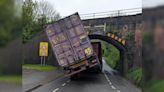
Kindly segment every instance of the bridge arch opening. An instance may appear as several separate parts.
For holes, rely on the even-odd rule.
[[[127,50],[126,46],[117,41],[112,38],[105,35],[95,34],[90,34],[89,36],[90,40],[100,40],[108,43],[114,46],[119,50],[120,54],[120,59],[118,63],[118,69],[117,69],[122,76],[124,76],[125,73],[126,75],[127,67],[127,60],[126,62],[127,55],[126,54]]]

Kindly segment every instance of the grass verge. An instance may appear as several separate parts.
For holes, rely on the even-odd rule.
[[[138,67],[136,68],[130,69],[128,72],[127,77],[131,79],[133,82],[134,80],[134,83],[138,86],[142,85],[141,84],[142,74],[142,68]]]
[[[38,64],[24,64],[23,67],[23,69],[38,70],[39,71],[50,71],[57,70],[57,67],[56,67],[49,65],[43,65],[45,66]]]
[[[111,68],[116,69],[117,67],[117,62],[119,61],[120,57],[120,53],[118,49],[114,46],[104,42],[102,42],[102,48],[104,52],[103,53],[103,57],[105,57],[106,62]]]
[[[14,83],[21,84],[22,82],[22,77],[19,75],[0,75],[0,81],[3,82]]]
[[[164,92],[164,86],[163,88],[164,84],[164,80],[158,80],[154,81],[148,82],[148,85],[144,88],[144,92]]]

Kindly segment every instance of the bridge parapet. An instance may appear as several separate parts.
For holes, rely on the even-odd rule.
[[[87,19],[93,19],[97,18],[112,17],[124,16],[135,15],[141,13],[142,13],[142,8],[140,7],[136,8],[126,9],[120,10],[108,11],[104,12],[100,12],[85,14],[80,14],[81,19],[84,19],[82,20]]]

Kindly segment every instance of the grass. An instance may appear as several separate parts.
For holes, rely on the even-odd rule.
[[[117,61],[112,60],[108,57],[105,57],[105,60],[106,62],[111,68],[116,69],[117,63]]]
[[[21,75],[0,75],[0,81],[3,82],[16,83],[22,84],[20,83],[22,83],[22,79]]]
[[[164,92],[164,86],[163,88],[164,84],[164,80],[159,80],[157,81],[158,80],[149,82],[147,86],[144,90],[144,92]]]
[[[119,61],[120,57],[120,53],[118,49],[114,46],[104,42],[102,44],[102,48],[104,52],[103,55],[103,57],[105,57],[106,62],[111,68],[116,69],[117,67],[117,62]]]
[[[23,69],[38,70],[39,71],[52,71],[57,69],[58,68],[50,65],[45,65],[45,66],[38,64],[24,64],[23,67]]]
[[[142,68],[138,67],[136,68],[130,69],[128,72],[127,77],[131,79],[132,79],[132,82],[133,80],[135,84],[139,86],[141,85],[142,73]]]

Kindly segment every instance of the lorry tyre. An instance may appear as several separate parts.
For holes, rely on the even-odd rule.
[[[99,65],[98,65],[94,67],[95,73],[101,73],[102,71],[102,67]]]

